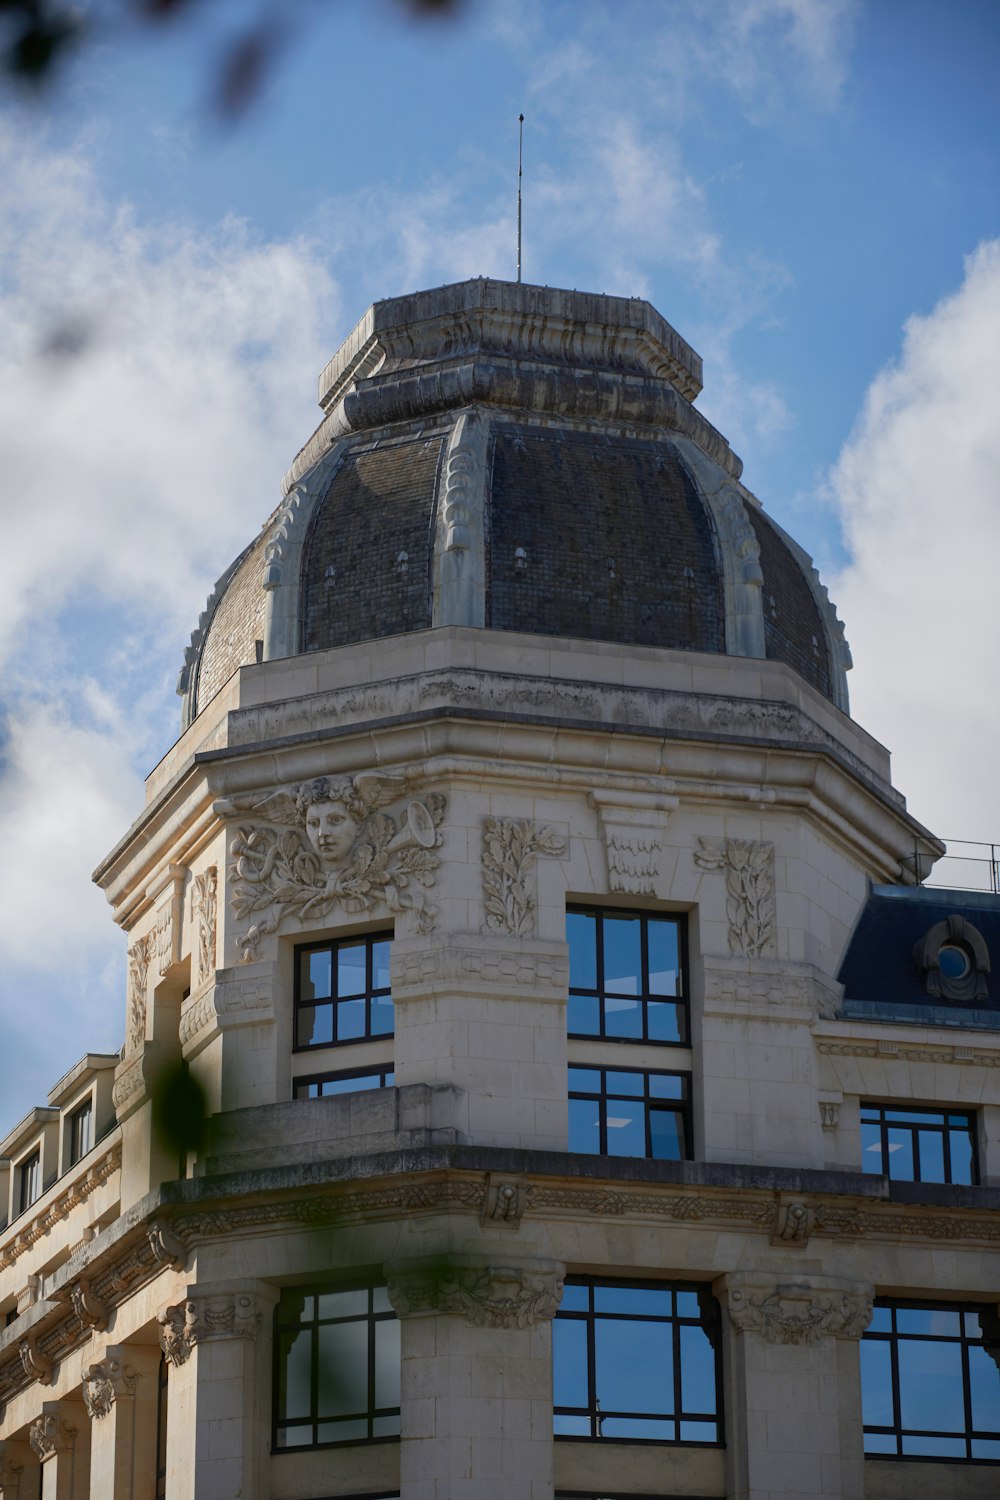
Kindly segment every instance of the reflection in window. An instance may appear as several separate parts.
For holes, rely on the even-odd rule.
[[[79,1162],[91,1149],[93,1144],[93,1110],[92,1099],[88,1098],[86,1102],[73,1112],[69,1118],[70,1148],[69,1166]]]
[[[395,1075],[391,1066],[364,1070],[332,1073],[296,1079],[294,1085],[294,1099],[326,1097],[395,1086]]]
[[[976,1461],[1000,1461],[1000,1373],[992,1353],[984,1345],[981,1317],[991,1311],[950,1304],[916,1304],[879,1300],[861,1344],[861,1372],[865,1451],[867,1455]]]
[[[974,1114],[962,1111],[915,1108],[899,1108],[861,1103],[862,1164],[866,1172],[888,1175],[892,1180],[971,1184],[977,1180],[974,1138]]]
[[[682,981],[683,926],[681,918],[613,910],[600,911],[571,909],[567,913],[567,936],[570,954],[570,990],[568,1006],[568,1032],[573,1036],[686,1045],[688,1040],[686,1003]]]
[[[356,1443],[399,1436],[400,1429],[400,1329],[384,1286],[354,1285],[315,1289],[285,1288],[276,1309],[274,1450]]]
[[[36,1150],[19,1165],[19,1212],[23,1213],[41,1196],[41,1188],[40,1151]]]
[[[297,949],[295,1012],[295,1049],[345,1044],[394,1034],[394,1019],[389,970],[391,935],[383,933]]]
[[[554,1431],[559,1438],[608,1439],[707,1445],[721,1442],[721,1387],[718,1355],[718,1306],[706,1288],[681,1284],[601,1281],[568,1277],[553,1329],[554,1391]]]
[[[570,1066],[569,1071],[569,1151],[624,1157],[645,1157],[664,1160],[683,1160],[688,1154],[688,1078],[686,1074]]]

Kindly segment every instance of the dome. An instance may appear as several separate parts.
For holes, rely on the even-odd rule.
[[[807,555],[780,529],[740,480],[742,463],[693,403],[701,389],[701,359],[646,301],[477,279],[374,304],[319,377],[322,420],[284,478],[284,499],[260,533],[220,579],[193,635],[179,682],[186,726],[239,667],[449,624],[780,661],[846,712],[849,657],[843,632]]]

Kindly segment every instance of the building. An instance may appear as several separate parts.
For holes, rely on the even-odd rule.
[[[215,589],[184,661],[182,736],[149,777],[145,809],[96,873],[129,942],[123,1055],[86,1057],[3,1142],[9,1219],[0,1237],[0,1489],[5,1500],[310,1500],[338,1496],[441,1500],[696,1496],[706,1500],[967,1500],[1000,1494],[1000,1193],[1000,1016],[989,958],[1000,951],[1000,899],[918,885],[944,847],[912,818],[891,782],[888,753],[848,716],[844,635],[809,560],[740,481],[741,462],[696,408],[701,360],[646,302],[476,280],[374,305],[320,376],[321,423],[285,476],[282,504]]]

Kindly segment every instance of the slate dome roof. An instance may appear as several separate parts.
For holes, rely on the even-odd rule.
[[[701,359],[647,302],[479,279],[374,304],[319,377],[322,421],[284,478],[284,499],[262,530],[220,579],[192,637],[179,682],[186,726],[238,667],[448,624],[779,660],[846,712],[848,653],[843,632],[810,560],[740,482],[741,462],[693,403],[701,388]]]

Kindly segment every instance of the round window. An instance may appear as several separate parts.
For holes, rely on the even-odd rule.
[[[939,966],[942,976],[946,979],[954,981],[964,979],[972,971],[972,961],[970,953],[963,945],[948,943],[941,946],[939,953]]]

